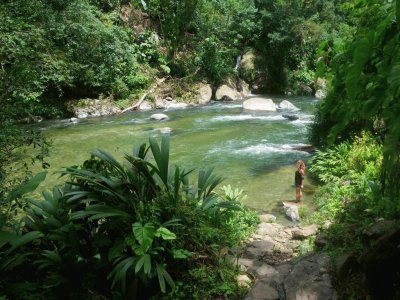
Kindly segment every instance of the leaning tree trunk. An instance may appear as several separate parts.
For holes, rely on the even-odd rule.
[[[155,84],[144,94],[143,95],[137,103],[132,106],[128,107],[121,111],[121,113],[123,113],[127,111],[133,110],[137,110],[148,95],[149,94],[154,92],[158,86],[164,82],[166,78],[164,77],[165,78],[157,79]]]

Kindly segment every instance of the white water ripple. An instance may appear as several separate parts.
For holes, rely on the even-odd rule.
[[[282,120],[286,120],[285,119],[284,117],[280,115],[264,116],[243,115],[227,115],[225,116],[220,116],[214,117],[209,121],[214,122],[234,121],[257,120],[276,121]]]
[[[306,144],[257,144],[259,145],[254,145],[250,146],[240,149],[234,151],[235,154],[253,154],[260,155],[258,154],[280,153],[308,153],[299,149],[302,147],[307,146]]]

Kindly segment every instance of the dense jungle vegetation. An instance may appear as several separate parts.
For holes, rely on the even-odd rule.
[[[20,120],[37,116],[48,118],[68,117],[68,101],[84,98],[109,97],[122,106],[148,89],[157,78],[165,77],[173,83],[178,80],[188,86],[203,80],[217,86],[229,78],[241,78],[261,93],[315,93],[318,78],[326,78],[329,94],[321,102],[310,130],[310,142],[319,148],[311,163],[311,171],[322,184],[315,198],[319,210],[308,220],[325,227],[328,220],[332,225],[325,231],[327,243],[315,251],[328,251],[333,257],[355,252],[358,258],[374,248],[374,243],[361,238],[364,229],[379,218],[398,220],[400,216],[400,87],[400,1],[382,0],[217,0],[23,0],[5,0],[0,3],[0,127],[0,299],[118,299],[140,297],[146,299],[208,299],[243,299],[246,291],[236,286],[235,277],[238,271],[223,259],[224,249],[240,243],[254,228],[258,221],[257,214],[243,207],[241,190],[225,186],[223,194],[215,191],[222,179],[209,170],[199,170],[195,182],[189,183],[189,175],[194,171],[170,165],[168,138],[139,145],[120,163],[106,152],[97,151],[79,166],[72,166],[61,171],[67,183],[37,200],[25,198],[46,177],[46,171],[33,175],[30,170],[35,162],[47,167],[46,157],[51,146],[40,134],[20,126]],[[368,295],[378,299],[384,299],[369,278],[355,272],[344,279],[337,278],[340,299],[362,299]],[[250,51],[255,55],[255,67],[248,70],[235,69],[236,58]],[[385,290],[385,299],[395,299],[399,280],[398,271],[390,279],[391,288]]]

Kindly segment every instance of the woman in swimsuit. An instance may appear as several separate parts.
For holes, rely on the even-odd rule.
[[[298,160],[296,163],[296,167],[297,169],[295,173],[295,177],[296,197],[296,202],[300,202],[301,200],[302,194],[302,190],[304,181],[305,165],[303,161],[302,160]]]

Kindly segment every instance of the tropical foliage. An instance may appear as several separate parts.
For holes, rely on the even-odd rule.
[[[31,199],[21,225],[14,230],[8,229],[2,231],[0,237],[0,267],[3,275],[0,283],[3,293],[13,299],[25,299],[27,292],[46,298],[61,297],[69,299],[100,297],[113,298],[125,297],[132,298],[138,297],[146,298],[170,291],[175,294],[178,287],[181,294],[183,290],[174,284],[197,270],[222,266],[219,254],[222,247],[233,246],[243,238],[241,232],[250,230],[257,222],[257,215],[250,212],[240,204],[240,192],[218,195],[214,190],[222,179],[210,170],[199,170],[196,183],[191,184],[189,180],[190,171],[169,164],[169,138],[164,137],[160,145],[154,139],[150,139],[150,145],[143,144],[135,147],[132,154],[126,154],[124,163],[120,163],[107,153],[101,150],[95,151],[90,159],[81,166],[68,167],[61,173],[69,179],[64,188],[54,188],[52,193],[44,192],[42,201]],[[228,291],[216,289],[212,296],[238,297],[241,291],[232,280]],[[224,262],[224,270],[234,273],[234,267]],[[16,288],[26,281],[26,288]],[[182,299],[187,298],[189,294],[183,293]],[[154,160],[149,159],[150,151]],[[184,291],[189,292],[189,285]]]
[[[317,118],[311,134],[313,143],[321,146],[338,142],[353,137],[365,129],[369,131],[383,143],[383,165],[381,181],[383,195],[391,195],[394,199],[400,195],[398,180],[400,167],[400,137],[399,114],[400,104],[398,100],[400,83],[399,78],[399,26],[398,19],[400,15],[398,11],[398,2],[388,2],[382,6],[380,1],[360,1],[359,6],[363,7],[363,12],[359,18],[360,26],[357,33],[357,38],[347,46],[347,50],[336,55],[332,63],[332,69],[335,75],[331,91],[328,97],[322,104],[318,112]]]

